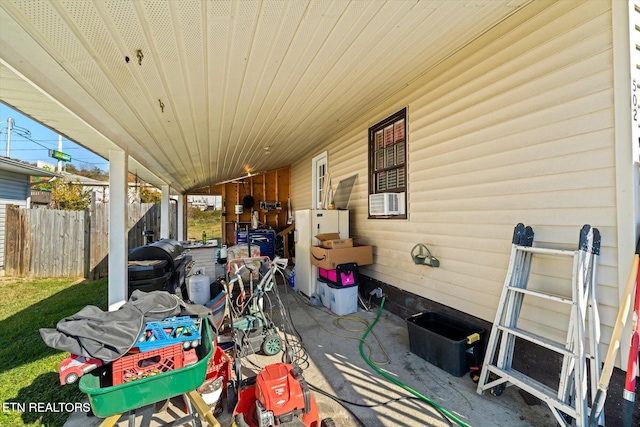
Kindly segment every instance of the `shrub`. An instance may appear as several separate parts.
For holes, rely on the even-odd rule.
[[[67,182],[63,179],[54,180],[54,184],[52,190],[52,206],[54,209],[65,210],[83,210],[89,206],[91,201],[91,191],[83,189],[83,185]]]

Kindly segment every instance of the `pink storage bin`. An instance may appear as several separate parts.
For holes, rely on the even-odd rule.
[[[352,271],[345,271],[347,272],[343,272],[339,273],[340,282],[338,283],[344,286],[348,286],[357,285],[357,279],[356,272]],[[336,270],[336,274],[338,277],[338,274]]]
[[[337,269],[329,270],[323,268],[319,268],[319,275],[320,279],[334,285],[347,287],[357,285],[359,282],[358,269],[357,264],[354,263],[338,264]]]
[[[319,268],[319,276],[324,279],[332,283],[337,283],[337,272],[335,269],[331,270],[328,270],[323,268]]]

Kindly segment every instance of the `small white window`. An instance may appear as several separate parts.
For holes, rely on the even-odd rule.
[[[312,207],[315,209],[323,209],[328,206],[323,206],[325,181],[328,176],[327,157],[327,153],[326,151],[312,159]]]

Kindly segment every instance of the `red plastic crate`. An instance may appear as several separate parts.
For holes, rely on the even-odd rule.
[[[232,371],[231,361],[228,355],[214,342],[214,351],[212,356],[208,362],[206,374],[206,379],[214,379],[219,377],[223,377],[224,386],[226,387],[226,383],[231,379]]]
[[[183,353],[182,344],[178,343],[170,346],[122,357],[112,362],[112,385],[118,385],[140,379],[181,368],[183,367]]]

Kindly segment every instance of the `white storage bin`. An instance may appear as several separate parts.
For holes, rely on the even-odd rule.
[[[357,312],[358,304],[358,286],[353,286],[351,287],[343,287],[339,288],[329,287],[330,303],[330,308],[332,312],[340,316]]]
[[[323,305],[327,308],[331,308],[330,299],[330,289],[327,283],[321,281],[317,281],[317,288],[319,291],[321,301]]]

